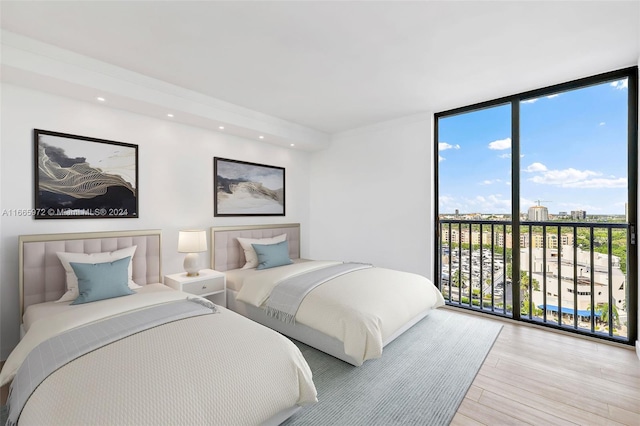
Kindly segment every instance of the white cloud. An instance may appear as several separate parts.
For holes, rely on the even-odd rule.
[[[545,172],[540,175],[528,179],[534,183],[554,185],[565,187],[576,184],[576,183],[587,180],[590,177],[600,175],[596,172],[587,170],[582,171],[572,168],[561,170],[546,170],[545,166],[545,170],[538,170]]]
[[[542,163],[536,162],[531,164],[522,171],[538,174],[528,179],[528,181],[539,184],[556,186],[564,188],[625,188],[627,185],[627,179],[610,175],[606,177],[602,177],[602,173],[590,170],[579,170],[574,168],[570,168],[559,170],[550,170]]]
[[[530,98],[532,99],[528,99],[521,102],[523,104],[532,104],[538,101],[541,98]],[[559,94],[553,94],[551,95],[545,96],[546,99],[552,99],[557,97],[561,95]]]
[[[604,122],[601,122],[600,121],[599,126],[603,126],[607,123]]]
[[[511,208],[510,198],[505,199],[502,194],[493,194],[484,196],[479,195],[472,198],[462,197],[455,197],[447,195],[440,195],[439,200],[439,211],[451,213],[457,209],[461,212],[468,213],[472,212],[476,213],[509,213]]]
[[[456,149],[456,150],[460,149],[460,145],[456,144],[457,145],[452,145],[448,143],[444,142],[440,142],[438,145],[439,151],[442,151],[450,149]]]
[[[438,160],[439,162],[447,160],[445,158],[439,155],[439,159]]]
[[[543,172],[548,170],[546,166],[541,163],[537,162],[535,162],[531,164],[523,171],[530,172]]]
[[[625,80],[620,80],[610,83],[610,86],[618,90],[628,89],[628,79],[623,79]]]
[[[504,138],[506,139],[496,140],[489,143],[489,149],[494,150],[501,150],[510,149],[511,147],[511,138]]]
[[[578,170],[573,168],[569,168],[561,170],[547,170],[546,167],[537,162],[527,168],[527,171],[536,172],[542,172],[541,174],[528,179],[529,181],[540,184],[557,186],[565,188],[623,188],[627,186],[627,178],[622,178],[610,177],[604,178],[600,177],[602,173],[589,170]],[[535,170],[534,165],[539,164],[545,169]]]
[[[520,204],[521,210],[525,210],[528,209],[529,206],[532,206],[537,205],[537,201],[526,199],[528,198],[521,197],[520,200]]]
[[[511,208],[511,204],[510,199],[504,199],[502,194],[491,194],[487,196],[481,196],[479,195],[472,199],[468,199],[467,201],[472,208],[468,211],[489,212],[502,212],[506,211],[508,212]]]
[[[627,178],[597,178],[595,179],[589,179],[563,185],[564,187],[581,188],[627,188]]]
[[[485,180],[479,183],[481,185],[489,185],[502,182],[502,180],[500,179],[496,179],[492,180]]]
[[[586,204],[582,203],[561,202],[557,204],[558,211],[564,211],[569,212],[573,210],[582,210],[587,211],[587,213],[603,211],[602,205],[595,206],[595,205]]]

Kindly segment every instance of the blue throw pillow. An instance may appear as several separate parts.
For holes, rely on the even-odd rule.
[[[128,286],[128,267],[131,260],[131,256],[111,262],[99,263],[98,264],[69,262],[74,271],[78,279],[78,284],[79,296],[70,304],[74,305],[133,294],[135,293]]]
[[[288,241],[284,241],[279,243],[267,245],[253,244],[252,245],[257,255],[258,263],[257,270],[266,269],[286,265],[293,263],[289,257]]]

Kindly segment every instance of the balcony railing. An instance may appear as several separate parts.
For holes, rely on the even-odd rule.
[[[439,233],[439,286],[447,304],[508,317],[629,343],[629,296],[627,267],[628,227],[627,223],[579,222],[521,222],[519,237],[513,233],[512,223],[508,221],[441,219]],[[514,267],[514,250],[518,250],[519,272]]]

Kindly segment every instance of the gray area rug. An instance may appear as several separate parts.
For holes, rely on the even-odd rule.
[[[319,400],[317,404],[305,407],[283,424],[288,425],[448,425],[452,419],[500,331],[502,326],[470,315],[462,315],[443,309],[437,309],[386,347],[380,359],[366,361],[362,367],[355,367],[301,343],[296,342],[312,369]],[[0,425],[4,425],[7,417],[6,407],[0,407]]]
[[[446,425],[450,423],[501,329],[501,325],[474,316],[458,314],[445,309],[438,309],[385,347],[381,358],[367,361],[360,367],[355,367],[296,341],[313,372],[313,379],[317,389],[319,402],[303,408],[283,425]]]

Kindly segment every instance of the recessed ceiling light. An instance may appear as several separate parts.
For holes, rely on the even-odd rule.
[[[259,137],[260,139],[264,139],[264,136],[260,135]]]
[[[295,144],[293,143],[290,144],[291,147],[295,147]]]
[[[106,100],[105,98],[101,97],[96,97],[96,100],[100,102],[105,102]]]
[[[225,127],[223,126],[219,126],[220,131],[221,130],[224,130]]]
[[[168,112],[167,117],[172,118],[174,117],[174,115],[170,113],[169,114]]]

